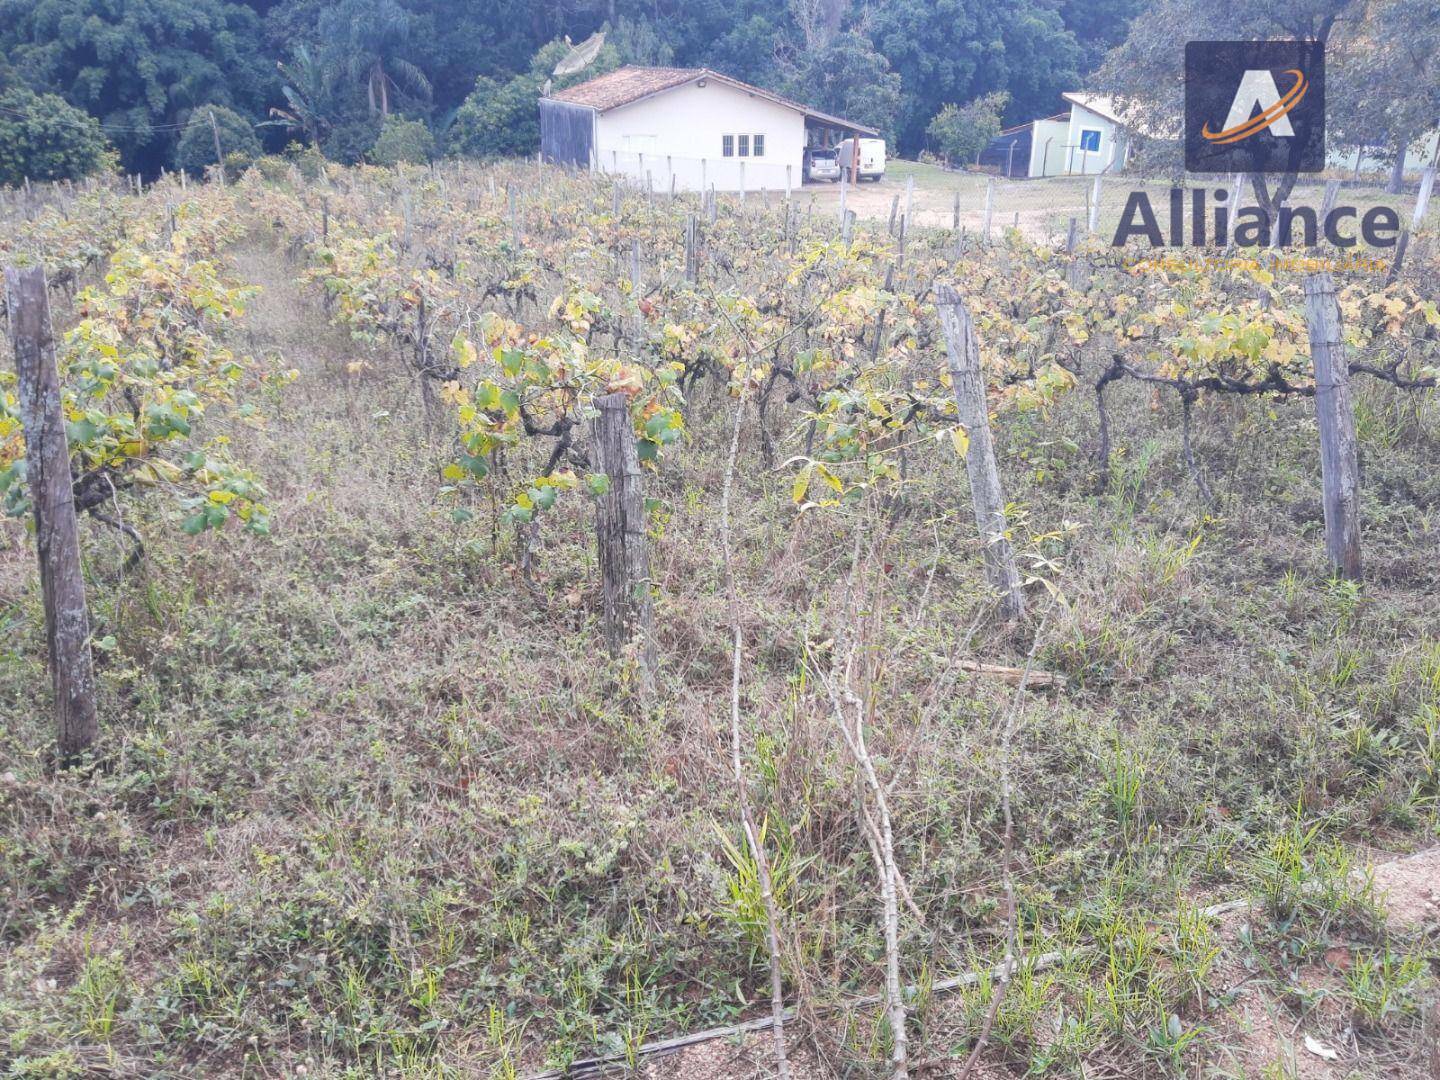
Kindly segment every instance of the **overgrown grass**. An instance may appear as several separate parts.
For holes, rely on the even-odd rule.
[[[327,332],[284,254],[259,234],[236,257],[267,290],[251,316],[252,347],[280,349],[303,374],[266,428],[232,432],[274,490],[274,537],[184,536],[159,498],[142,505],[149,562],[123,583],[109,537],[85,536],[102,667],[106,755],[91,774],[49,770],[41,604],[21,527],[6,524],[0,583],[7,605],[0,707],[12,721],[0,735],[0,1058],[15,1075],[155,1074],[516,1075],[600,1051],[633,1060],[646,1039],[750,1016],[767,994],[761,911],[751,859],[735,833],[724,728],[730,662],[715,529],[722,441],[716,389],[701,383],[689,408],[693,439],[651,485],[661,684],[646,708],[598,643],[592,524],[580,500],[551,513],[539,538],[537,589],[517,584],[512,535],[455,521],[431,496],[449,452],[444,431],[427,443],[411,387],[391,358]],[[1241,1036],[1224,1017],[1244,981],[1260,979],[1303,1025],[1328,1037],[1353,1024],[1373,1073],[1423,1076],[1419,1012],[1434,988],[1434,948],[1384,928],[1359,869],[1367,852],[1423,847],[1440,825],[1440,571],[1432,555],[1440,498],[1434,401],[1409,415],[1384,389],[1361,394],[1368,585],[1333,583],[1324,572],[1313,420],[1304,402],[1231,404],[1197,416],[1197,438],[1218,502],[1201,505],[1179,456],[1177,406],[1122,387],[1115,395],[1116,465],[1106,494],[1094,494],[1090,397],[1067,398],[1043,426],[1019,417],[997,432],[1023,549],[1045,557],[1062,597],[1038,661],[1065,685],[1026,700],[1016,741],[1019,907],[1026,961],[1005,993],[989,1057],[1018,1074],[1079,1075],[1084,1061],[1124,1076],[1194,1076]],[[1010,688],[954,671],[947,657],[1014,663],[1024,646],[986,617],[979,551],[954,456],[918,452],[897,512],[796,518],[785,483],[759,468],[753,424],[746,432],[736,537],[750,653],[743,690],[756,791],[783,918],[788,985],[818,1008],[878,988],[874,876],[846,756],[805,668],[829,647],[857,528],[873,538],[871,741],[892,782],[898,857],[916,908],[901,924],[923,1056],[963,1057],[998,986],[990,977],[950,995],[926,990],[939,979],[1001,959],[997,728]],[[888,1036],[877,1009],[811,1031],[858,1075],[878,1074]],[[1317,999],[1293,988],[1339,942],[1353,955]],[[1258,900],[1237,937],[1200,909],[1236,895]],[[790,415],[776,437],[804,438]]]

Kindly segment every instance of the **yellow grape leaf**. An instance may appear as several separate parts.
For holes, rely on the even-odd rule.
[[[951,432],[952,443],[957,454],[962,458],[967,457],[970,444],[970,439],[967,431],[961,426],[957,425]]]
[[[804,501],[810,482],[813,470],[813,463],[807,463],[797,476],[792,485],[792,500],[798,504]]]

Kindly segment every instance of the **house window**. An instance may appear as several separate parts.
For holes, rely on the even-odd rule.
[[[758,133],[753,136],[752,144],[753,156],[759,157],[764,156],[765,150],[765,134]]]
[[[1082,151],[1091,152],[1098,152],[1100,148],[1101,131],[1096,129],[1082,129],[1080,133],[1079,147]]]
[[[738,156],[744,157],[749,155],[749,134],[740,134],[738,137]]]
[[[725,158],[734,156],[734,136],[727,134],[722,136],[722,154]]]

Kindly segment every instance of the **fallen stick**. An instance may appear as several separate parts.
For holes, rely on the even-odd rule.
[[[717,1027],[643,1044],[633,1052],[636,1058],[661,1056],[694,1045],[719,1039],[769,1030],[774,1023],[771,1015],[731,1025]],[[626,1061],[625,1052],[577,1060],[566,1068],[528,1074],[523,1080],[582,1080],[609,1066]],[[983,972],[969,972],[932,983],[930,992],[937,993],[975,985],[983,978],[1000,978],[1010,974],[1006,967],[1014,961],[1005,961]],[[843,1002],[820,1007],[820,1011],[835,1011],[842,1008],[860,1008],[882,1004],[886,998],[883,994],[871,994],[847,999]],[[1251,902],[1247,899],[1235,899],[1203,908],[1200,913],[1211,918],[1245,907]],[[1066,953],[1056,950],[1037,955],[1030,963],[1033,970],[1043,970],[1058,963]],[[797,1009],[785,1010],[784,1019],[787,1023],[797,1017]],[[904,989],[907,996],[913,996],[920,988],[910,985]]]
[[[962,671],[998,678],[1012,686],[1018,686],[1025,675],[1024,668],[967,660],[954,661],[955,666]],[[1063,676],[1053,673],[1032,670],[1025,679],[1026,689],[1037,689],[1052,688],[1063,685],[1065,681]],[[951,663],[950,658],[936,655],[933,660]]]

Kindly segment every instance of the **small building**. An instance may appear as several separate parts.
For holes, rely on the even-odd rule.
[[[874,128],[825,113],[711,70],[627,66],[540,99],[541,154],[548,161],[629,177],[658,191],[714,189],[724,191],[786,190],[802,184],[806,148],[835,146],[845,138],[878,136]]]
[[[992,140],[980,154],[977,163],[983,170],[1009,178],[1031,178],[1055,175],[1064,163],[1069,125],[1069,113],[1061,113],[1051,117],[1033,121],[1004,130]]]
[[[1071,105],[1061,170],[1066,175],[1087,175],[1103,173],[1123,168],[1128,158],[1129,144],[1127,125],[1122,113],[1110,96],[1076,92],[1065,92],[1060,96]]]
[[[986,170],[1005,177],[1032,178],[1072,175],[1093,175],[1117,170],[1126,164],[1130,150],[1129,127],[1113,99],[1104,95],[1067,91],[1060,96],[1070,106],[1068,111],[1006,129],[994,138],[980,154],[978,164]]]

